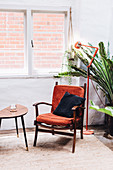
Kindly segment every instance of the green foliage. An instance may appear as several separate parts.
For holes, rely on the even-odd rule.
[[[71,66],[76,64],[78,59],[77,58],[74,54],[73,46],[71,46],[71,49],[67,51],[65,51],[63,59],[62,70],[62,72],[57,75],[54,76],[55,78],[68,77],[68,83],[71,84],[72,84],[72,76],[75,76],[75,73],[73,73],[73,70]],[[67,70],[66,72],[64,71]]]
[[[108,106],[104,108],[99,108],[99,106],[95,105],[94,102],[90,101],[91,105],[89,108],[97,111],[102,112],[113,117],[113,107]]]
[[[97,54],[96,55],[90,68],[90,79],[91,79],[97,83],[102,91],[104,92],[108,99],[109,103],[113,104],[113,56],[110,60],[109,46],[109,42],[107,52],[106,52],[103,41],[102,43],[101,41],[99,44],[99,53]],[[81,60],[80,61],[84,64],[83,65],[87,67],[92,58],[93,58],[94,50],[90,48],[82,48],[81,46],[82,52],[80,50],[76,50],[74,47],[72,50],[74,53],[74,61],[76,57],[77,58]],[[87,76],[87,71],[83,68],[78,67],[76,63],[72,62],[68,64],[70,68],[70,71],[63,73],[59,73],[58,77],[59,76],[61,77],[64,76],[81,76],[86,78]],[[92,45],[90,44],[89,44],[90,46]]]

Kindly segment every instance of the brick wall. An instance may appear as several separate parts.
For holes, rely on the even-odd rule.
[[[58,14],[38,13],[34,13],[33,16],[33,30],[34,48],[33,59],[34,69],[47,68],[51,69],[54,68],[61,68],[63,52],[64,34],[64,14]]]
[[[52,69],[57,68],[61,68],[62,62],[63,51],[64,37],[64,14],[44,13],[33,13],[33,39],[34,43],[33,54],[33,66],[34,70],[38,70],[46,68]],[[24,56],[24,13],[20,12],[0,12],[0,69],[20,69],[24,68],[25,61]]]
[[[0,69],[14,69],[23,68],[24,66],[24,13],[18,12],[0,12]]]

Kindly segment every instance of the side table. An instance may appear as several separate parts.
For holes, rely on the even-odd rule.
[[[14,112],[10,111],[10,106],[0,111],[0,128],[1,126],[2,119],[7,119],[14,118],[15,120],[17,135],[18,138],[19,136],[18,127],[17,118],[20,117],[21,117],[21,119],[24,135],[26,147],[27,152],[28,150],[28,145],[27,140],[25,127],[24,120],[24,115],[27,114],[28,110],[27,107],[23,106],[19,104],[16,104],[16,111]]]

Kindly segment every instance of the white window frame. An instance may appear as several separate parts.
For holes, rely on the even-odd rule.
[[[4,70],[3,71],[3,75],[0,75],[0,77],[4,77],[8,76],[8,77],[13,75],[11,75],[12,73],[15,77],[15,75],[18,76],[19,74],[22,75],[24,74],[27,75],[27,66],[25,61],[24,63],[24,67],[21,71],[21,69],[14,70],[16,69],[11,69],[11,72],[10,73],[6,72],[8,73],[4,73],[5,71],[5,69],[1,69],[3,70],[0,69],[0,71]],[[24,15],[24,26],[25,24],[25,19],[26,11],[24,10],[13,10],[7,9],[9,10],[3,9],[5,10],[0,10],[0,12],[22,12]],[[26,61],[27,56],[26,55],[26,50],[25,46],[26,42],[25,37],[25,33],[24,35],[24,60]],[[25,25],[24,27],[24,34],[25,32]]]
[[[31,40],[33,40],[32,25],[33,25],[32,20],[32,14],[33,12],[46,13],[64,13],[65,15],[64,32],[64,53],[67,48],[68,40],[68,29],[69,17],[69,13],[70,7],[51,7],[33,6],[24,6],[24,7],[21,5],[0,5],[0,11],[5,11],[20,12],[24,12],[25,14],[25,33],[25,57],[26,67],[27,69],[25,73],[16,75],[10,75],[12,74],[6,75],[0,75],[0,78],[29,78],[46,77],[51,77],[55,74],[54,73],[50,74],[51,73],[44,74],[40,74],[34,75],[32,74],[33,66],[33,50],[31,44]]]

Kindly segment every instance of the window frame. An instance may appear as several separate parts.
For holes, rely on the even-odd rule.
[[[52,76],[56,73],[55,72],[51,73],[43,74],[45,73],[41,74],[34,75],[32,74],[33,70],[33,49],[31,45],[31,40],[33,40],[33,27],[32,29],[33,24],[33,20],[32,15],[34,12],[45,13],[61,13],[65,14],[64,27],[64,52],[67,48],[68,40],[68,29],[69,17],[69,13],[70,7],[60,7],[56,6],[50,7],[51,6],[46,7],[38,6],[24,6],[24,7],[21,5],[1,5],[0,7],[0,11],[13,12],[24,12],[24,24],[25,22],[24,30],[25,28],[24,32],[25,42],[24,41],[25,51],[25,57],[26,73],[14,75],[8,74],[10,75],[0,75],[0,78],[30,78],[47,77],[54,77]]]
[[[27,67],[25,62],[24,64],[24,67],[21,72],[20,71],[20,69],[15,70],[17,69],[12,69],[12,70],[8,75],[7,71],[5,74],[4,72],[2,76],[1,74],[0,77],[5,77],[9,76],[7,77],[12,76],[18,76],[18,74],[23,75],[23,74],[27,75],[27,69],[26,71]],[[25,19],[26,11],[24,10],[8,10],[10,9],[6,10],[7,9],[3,10],[5,9],[1,10],[0,8],[0,12],[20,12],[24,14],[24,26],[25,24]],[[24,53],[24,59],[26,60],[27,55],[26,57],[25,53],[26,54],[25,42],[26,44],[25,35],[25,25],[24,27],[24,51],[23,49]],[[10,75],[13,74],[13,71],[16,71],[15,75]],[[16,73],[19,72],[20,72],[20,73]],[[0,71],[2,71],[1,69]],[[5,69],[4,68],[4,70],[5,70]]]

